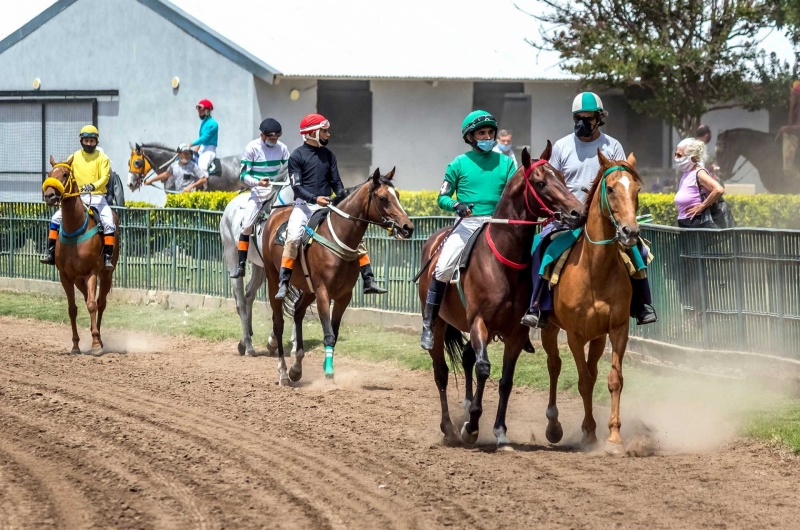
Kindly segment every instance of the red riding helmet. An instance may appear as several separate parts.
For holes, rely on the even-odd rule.
[[[200,109],[204,109],[213,110],[213,105],[211,101],[207,99],[202,99],[197,103],[196,108]]]
[[[319,114],[309,114],[304,117],[300,123],[300,134],[305,135],[311,133],[316,130],[328,128],[330,125],[329,121],[323,116]]]

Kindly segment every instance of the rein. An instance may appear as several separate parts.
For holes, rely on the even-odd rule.
[[[540,225],[549,223],[555,219],[555,213],[545,205],[533,186],[529,181],[529,177],[535,168],[547,164],[547,160],[541,159],[533,163],[528,168],[524,169],[524,178],[525,186],[524,197],[527,210],[535,217],[540,217],[531,207],[529,203],[528,196],[530,192],[544,211],[550,217],[541,221],[533,221],[502,219],[491,219],[486,222],[490,224],[531,225]],[[525,269],[529,263],[517,263],[506,258],[500,253],[491,237],[490,230],[492,226],[487,226],[485,233],[486,240],[494,256],[503,264],[517,270]]]
[[[632,173],[629,169],[623,166],[612,166],[603,173],[601,181],[599,185],[601,188],[600,202],[601,212],[602,216],[606,214],[606,209],[608,212],[608,216],[615,228],[618,229],[618,223],[615,218],[611,209],[606,188],[606,177],[611,173],[618,171],[622,171]],[[584,232],[588,241],[593,244],[598,245],[607,245],[616,242],[619,238],[618,233],[611,239],[599,241],[593,241],[588,233],[588,229],[585,227]]]
[[[53,166],[53,169],[61,167],[67,169],[67,176],[66,183],[62,184],[59,180],[53,177],[48,177],[42,184],[43,191],[49,187],[52,187],[58,191],[60,196],[58,200],[80,196],[81,194],[74,176],[72,172],[72,167],[65,163],[58,163]]]

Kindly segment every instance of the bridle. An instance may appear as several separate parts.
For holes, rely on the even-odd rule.
[[[382,220],[378,222],[348,214],[332,204],[328,204],[327,208],[344,218],[349,220],[366,223],[372,225],[378,226],[385,229],[393,236],[397,230],[397,223],[386,215],[385,209],[381,207],[379,201],[375,201],[376,210]],[[380,186],[374,186],[371,182],[368,199],[367,212],[369,212],[372,206],[372,201],[374,193]],[[329,228],[333,231],[329,221]]]
[[[147,175],[152,171],[153,171],[152,166],[149,160],[146,156],[143,148],[132,150],[132,155],[129,161],[129,169],[131,173],[138,175],[140,180],[139,187],[143,185]],[[134,159],[133,155],[138,157]]]
[[[71,165],[62,162],[54,165],[53,170],[57,168],[65,168],[67,174],[66,183],[63,183],[59,180],[53,177],[46,178],[42,185],[43,194],[47,188],[54,188],[58,193],[57,200],[59,203],[62,199],[80,196],[81,194],[74,176]]]
[[[613,166],[604,171],[599,184],[600,188],[600,206],[602,215],[606,215],[606,210],[608,216],[615,228],[615,236],[611,239],[599,241],[593,241],[588,233],[588,228],[584,229],[587,240],[591,243],[597,245],[609,245],[619,240],[619,225],[613,214],[609,202],[606,183],[606,179],[609,174],[618,171],[629,173],[633,176],[632,170],[624,166]]]

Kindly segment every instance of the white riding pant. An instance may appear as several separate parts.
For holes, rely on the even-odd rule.
[[[216,146],[210,145],[201,145],[198,154],[198,165],[206,174],[208,177],[208,169],[212,162],[216,156]]]
[[[478,230],[485,221],[491,219],[490,215],[481,217],[474,217],[464,218],[459,225],[449,236],[444,243],[440,251],[434,272],[434,278],[440,281],[448,282],[452,281],[463,250],[469,239],[476,230]]]
[[[250,198],[245,207],[244,216],[242,222],[242,235],[251,235],[258,219],[259,213],[263,205],[274,193],[274,186],[255,186],[251,189]]]
[[[105,195],[89,194],[82,194],[81,199],[86,206],[90,205],[95,207],[99,212],[102,222],[105,234],[114,234],[116,230],[116,226],[114,220],[112,208],[108,204]],[[51,218],[51,222],[60,226],[62,221],[62,212],[60,208]]]
[[[305,232],[305,228],[309,220],[313,213],[321,208],[319,205],[307,203],[301,199],[297,199],[292,212],[289,218],[287,228],[286,241],[298,244]]]

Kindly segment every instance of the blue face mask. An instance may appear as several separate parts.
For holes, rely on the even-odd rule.
[[[491,152],[494,147],[497,141],[493,139],[491,140],[478,140],[476,143],[478,149],[484,152]]]
[[[504,153],[508,153],[512,149],[512,145],[510,144],[498,144],[498,147],[500,151]]]
[[[274,147],[278,144],[276,143],[270,142],[269,140],[265,140],[265,144],[270,147]]]

